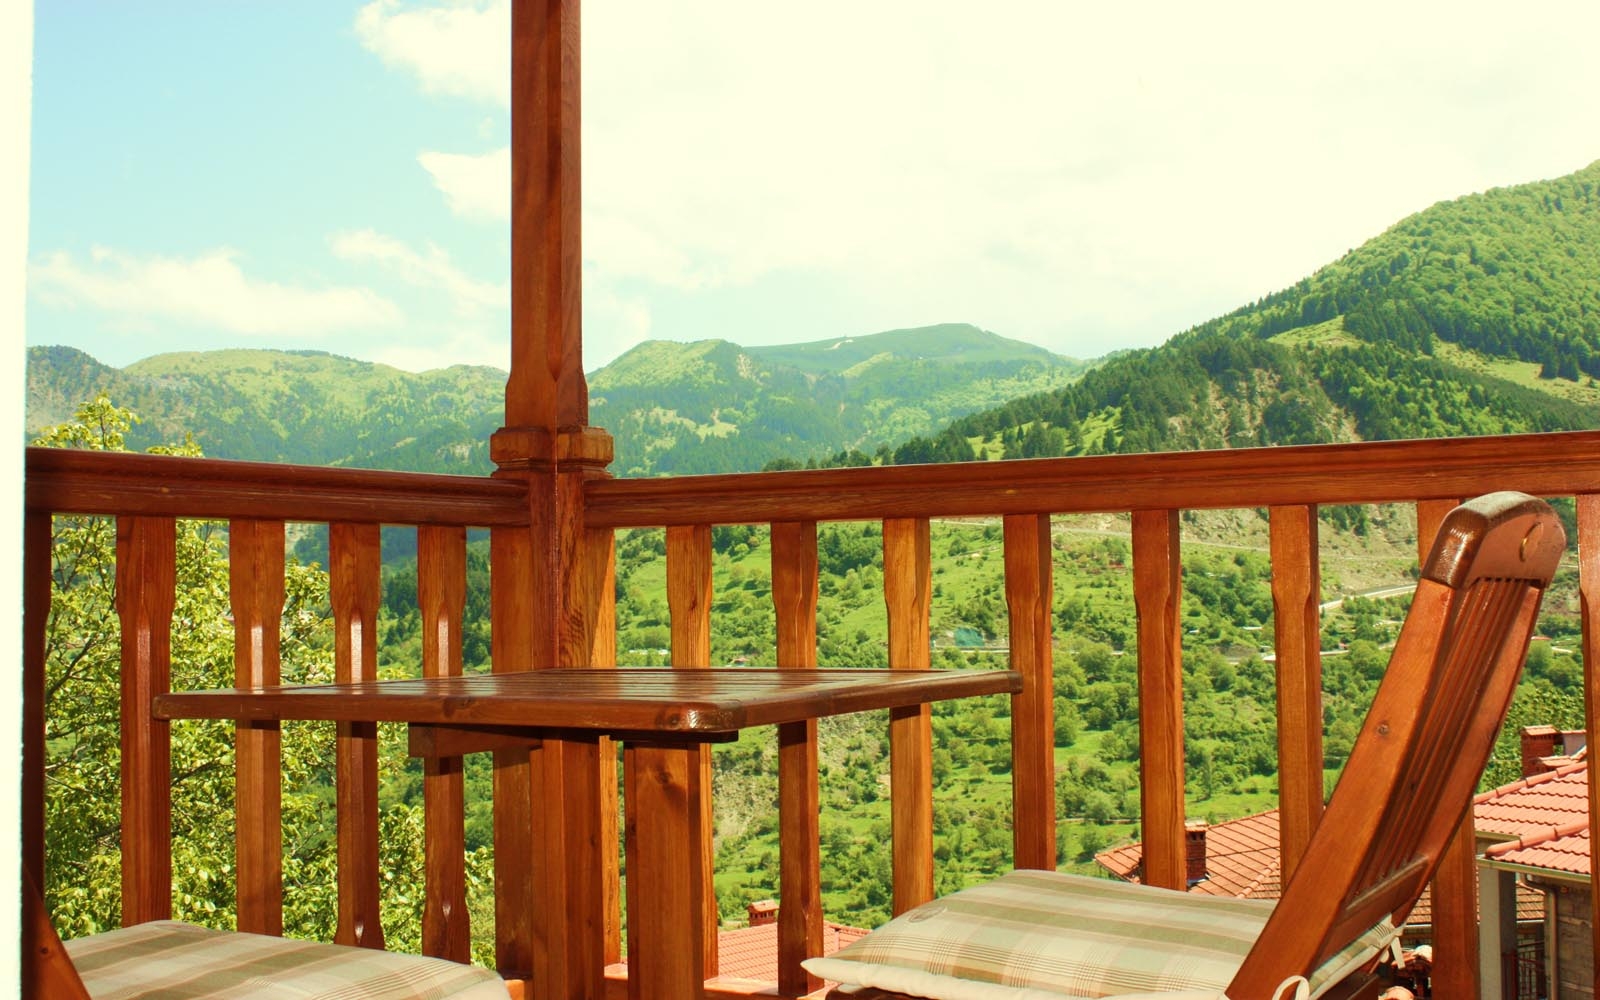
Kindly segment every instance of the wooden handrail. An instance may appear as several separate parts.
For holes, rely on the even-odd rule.
[[[589,527],[655,527],[692,524],[722,524],[1115,511],[1263,507],[1298,504],[1377,503],[1456,498],[1510,486],[1535,495],[1559,496],[1600,490],[1600,431],[1476,437],[911,466],[878,467],[595,481],[586,486],[586,516]]]
[[[525,483],[507,479],[319,467],[172,456],[30,447],[26,455],[25,503],[27,511],[72,514],[123,515],[323,522],[336,521],[414,525],[519,526],[528,524]]]

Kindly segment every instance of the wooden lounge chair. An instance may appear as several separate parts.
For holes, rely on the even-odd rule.
[[[1395,938],[1464,815],[1512,697],[1541,599],[1565,546],[1564,531],[1546,503],[1517,493],[1495,493],[1459,506],[1447,516],[1432,550],[1384,679],[1323,819],[1278,903],[1216,898],[1054,872],[1017,871],[909,911],[834,956],[805,962],[812,973],[863,989],[856,997],[914,996],[944,1000],[1043,1000],[1062,996],[1269,999],[1280,996],[1322,996],[1368,970]]]

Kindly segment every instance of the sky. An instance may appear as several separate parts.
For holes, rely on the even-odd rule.
[[[725,339],[746,345],[809,341],[960,321],[1083,359],[1147,345],[1286,286],[1427,205],[1480,190],[1565,175],[1600,158],[1599,2],[1354,1],[1337,4],[918,0],[677,0],[589,0],[582,12],[584,363],[592,371],[645,339]],[[507,0],[36,0],[25,340],[70,345],[118,367],[157,353],[230,347],[321,350],[418,371],[458,364],[509,364],[509,17]]]

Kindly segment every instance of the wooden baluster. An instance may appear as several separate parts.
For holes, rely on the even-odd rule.
[[[1443,852],[1432,882],[1433,917],[1433,943],[1436,959],[1431,976],[1435,994],[1442,997],[1475,997],[1479,995],[1479,963],[1476,853],[1473,816],[1470,810]],[[1459,502],[1453,500],[1432,500],[1417,503],[1418,561],[1425,561],[1444,518]]]
[[[1276,661],[1280,800],[1280,844],[1282,875],[1285,884],[1303,855],[1323,812],[1322,685],[1320,650],[1320,569],[1318,539],[1318,512],[1316,506],[1285,506],[1270,508],[1270,537]]]
[[[463,757],[424,757],[425,869],[425,898],[422,947],[425,954],[467,963],[470,959],[470,927],[466,896]],[[450,677],[462,674],[462,622],[466,590],[466,532],[462,526],[423,526],[418,528],[418,602],[422,625],[422,673],[424,677]]]
[[[1181,577],[1179,516],[1177,510],[1149,510],[1133,512],[1134,593],[1138,623],[1139,690],[1143,856],[1145,884],[1181,890],[1186,887],[1183,718],[1181,648]]]
[[[281,731],[278,722],[237,721],[236,726],[235,790],[237,893],[237,929],[271,936],[282,934]],[[235,684],[241,688],[280,684],[280,634],[285,595],[285,530],[283,521],[238,520],[231,523],[229,533],[229,585],[235,635]]]
[[[22,862],[24,871],[42,895],[45,885],[45,831],[46,637],[52,593],[52,515],[30,512],[25,515],[24,527],[23,710],[22,829]]]
[[[1585,717],[1587,721],[1587,747],[1600,747],[1600,494],[1583,494],[1576,498],[1577,528],[1577,545],[1579,560],[1585,704]],[[1591,877],[1590,918],[1594,956],[1600,956],[1600,888]],[[1600,831],[1600,780],[1589,780],[1589,830]],[[1591,846],[1596,842],[1596,834],[1591,832]],[[1597,867],[1591,862],[1591,872]]]
[[[151,714],[151,698],[170,689],[170,634],[175,595],[176,534],[174,518],[121,516],[117,520],[116,606],[121,626],[121,655],[122,917],[124,926],[171,917],[170,725]]]
[[[697,669],[710,667],[710,608],[712,597],[712,546],[710,525],[672,526],[666,530],[667,580],[673,666],[680,669]],[[701,833],[699,870],[705,882],[700,897],[706,904],[703,913],[703,964],[706,977],[718,975],[717,943],[718,913],[713,881],[714,861],[712,838],[711,764],[710,747],[702,744],[697,750],[700,762],[700,777],[690,786],[698,799],[696,806],[700,813],[697,827]],[[634,809],[631,798],[627,808]]]
[[[778,983],[781,996],[799,997],[819,989],[823,982],[800,966],[802,959],[823,953],[823,914],[820,893],[820,807],[818,783],[818,752],[816,719],[779,726],[780,906],[778,913]],[[816,620],[819,585],[816,522],[784,522],[771,525],[772,591],[776,622],[777,666],[785,668],[813,668],[817,665]]]
[[[384,946],[379,909],[377,723],[338,723],[336,730],[336,778],[339,909],[335,943],[380,949]],[[335,624],[335,679],[339,683],[376,680],[377,658],[376,619],[381,593],[380,528],[375,524],[337,522],[330,525],[330,594]]]
[[[1004,517],[1005,545],[1005,582],[1010,628],[1010,666],[1024,675],[1023,692],[1013,696],[1013,730],[1014,868],[1054,870],[1057,862],[1053,706],[1052,600],[1053,594],[1050,517],[1046,515],[1011,515]]]
[[[507,979],[531,976],[533,968],[533,916],[538,906],[532,874],[533,806],[530,752],[526,748],[494,751],[493,792],[494,800],[495,904],[496,966]],[[528,670],[533,663],[533,637],[535,617],[529,605],[533,593],[530,532],[523,528],[491,529],[492,670],[497,673]]]
[[[893,869],[893,912],[897,915],[934,898],[932,811],[931,714],[927,704],[890,711],[891,795]],[[887,611],[890,668],[899,669],[928,669],[931,665],[930,628],[931,566],[929,522],[926,518],[896,518],[883,521],[884,553],[884,582]]]
[[[599,740],[600,820],[598,839],[602,865],[603,949],[602,961],[608,965],[622,962],[621,881],[618,851],[619,791],[616,742],[607,736]],[[616,667],[615,541],[613,531],[592,531],[600,551],[602,584],[594,638],[594,667]]]

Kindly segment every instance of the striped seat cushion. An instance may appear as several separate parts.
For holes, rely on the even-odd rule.
[[[216,931],[174,921],[153,921],[64,943],[93,1000],[202,1000],[209,998],[253,1000],[508,1000],[503,980],[493,971],[438,959],[244,933]]]
[[[1177,993],[1194,997],[1221,997],[1273,910],[1272,901],[1211,897],[1047,871],[1013,871],[983,885],[964,890],[913,909],[828,958],[811,958],[804,963],[809,972],[843,984],[865,986],[940,1000],[1046,1000],[1063,996],[1090,998]],[[1387,921],[1363,935],[1309,978],[1313,997],[1380,952],[1398,934]]]

